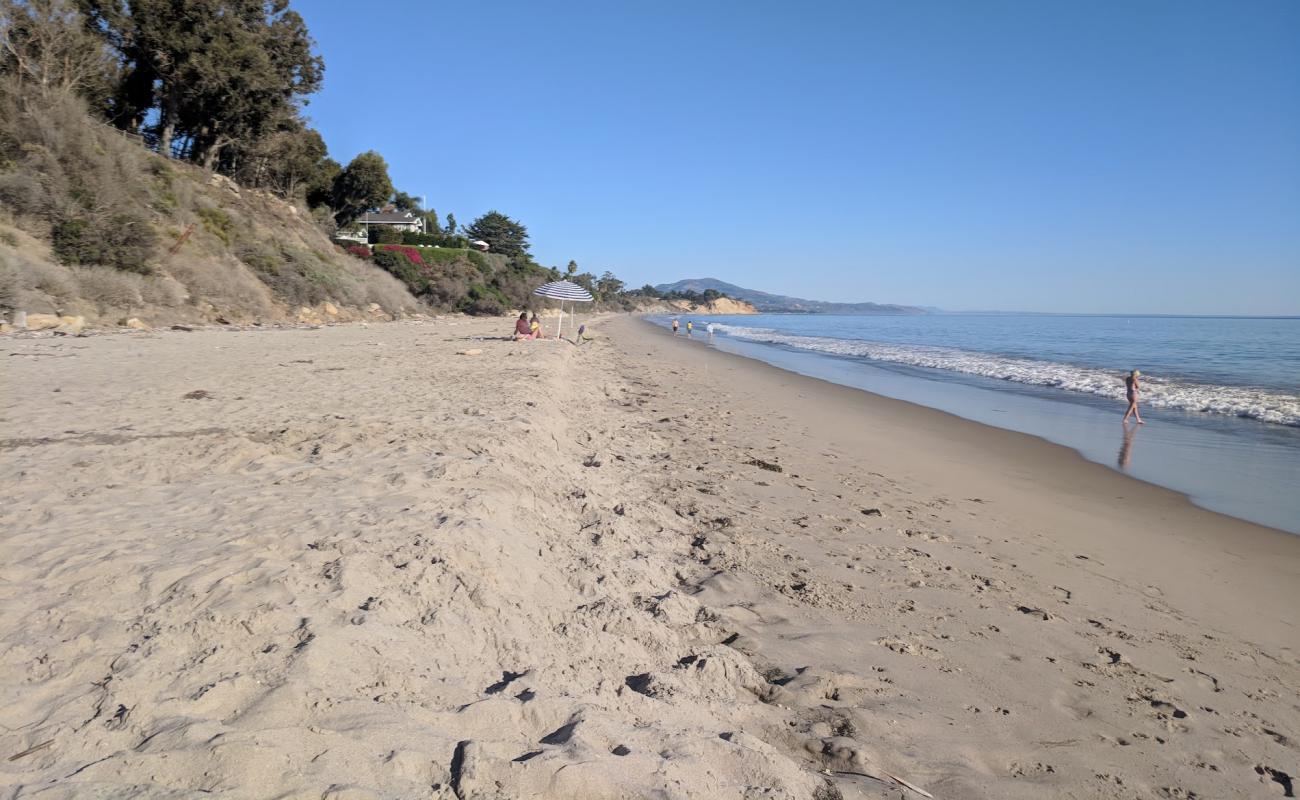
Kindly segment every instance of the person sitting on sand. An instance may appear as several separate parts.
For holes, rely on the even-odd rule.
[[[1125,377],[1126,390],[1126,394],[1128,402],[1128,408],[1124,416],[1123,420],[1126,424],[1131,414],[1134,417],[1137,424],[1144,424],[1138,411],[1138,405],[1140,388],[1139,377],[1141,373],[1138,369],[1134,369]]]
[[[515,333],[513,339],[517,341],[526,340],[531,340],[535,338],[529,323],[527,312],[522,312],[517,320]]]
[[[529,325],[530,327],[530,331],[534,339],[542,338],[542,327],[538,316],[536,312],[533,312]]]

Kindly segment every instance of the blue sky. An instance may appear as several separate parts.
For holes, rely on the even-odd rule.
[[[437,3],[392,0],[360,5],[324,0],[296,0],[326,62],[325,86],[306,109],[340,162],[370,148],[385,155],[396,185],[465,223],[493,207],[527,224],[539,262],[613,271],[632,285],[711,276],[757,289],[821,299],[907,303],[950,308],[1079,312],[1300,314],[1300,3],[1286,0],[1077,3],[1055,2],[485,2]]]

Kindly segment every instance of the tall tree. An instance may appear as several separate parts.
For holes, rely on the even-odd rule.
[[[74,92],[87,98],[94,105],[104,105],[116,78],[116,66],[103,44],[85,31],[82,15],[68,0],[0,0],[0,74],[12,75],[20,84],[35,86],[43,94],[58,91]]]
[[[313,44],[302,18],[288,8],[288,0],[80,0],[88,15],[88,26],[120,53],[124,77],[113,97],[112,117],[116,123],[129,129],[140,124],[153,109],[157,120],[147,131],[164,155],[182,155],[211,168],[219,166],[231,173],[239,166],[226,151],[251,144],[276,132],[280,119],[320,86],[324,62],[311,52]]]
[[[456,235],[457,225],[455,215],[449,212],[446,217],[446,222],[445,231],[446,235],[451,236]]]
[[[465,231],[470,237],[488,242],[492,251],[512,258],[527,255],[529,246],[527,230],[524,225],[494,210],[480,216]]]
[[[156,87],[160,78],[156,63],[161,54],[149,45],[140,24],[133,20],[127,3],[123,0],[78,0],[86,19],[86,28],[105,42],[118,55],[121,72],[120,79],[111,96],[106,114],[115,126],[132,133],[141,133],[146,115],[156,106]]]
[[[326,157],[319,162],[306,182],[305,187],[305,200],[310,208],[329,208],[333,199],[333,190],[334,182],[342,171],[342,166],[332,158]]]
[[[420,204],[419,198],[411,195],[403,191],[398,190],[394,192],[392,199],[392,203],[395,209],[399,211],[417,214],[422,211]]]
[[[577,274],[579,268],[576,260],[570,260],[566,268],[566,275],[571,278]]]
[[[332,203],[335,219],[341,227],[352,222],[364,212],[389,199],[394,194],[386,162],[377,152],[368,151],[355,157],[338,175],[333,182]]]
[[[285,199],[296,200],[304,199],[311,186],[319,182],[321,169],[328,169],[327,147],[318,132],[303,125],[297,116],[286,118],[279,130],[250,146],[236,145],[229,152],[240,164],[234,175],[242,184],[258,188],[267,188]]]
[[[596,282],[596,287],[601,299],[609,300],[619,294],[624,289],[624,282],[616,277],[612,272],[606,270]]]

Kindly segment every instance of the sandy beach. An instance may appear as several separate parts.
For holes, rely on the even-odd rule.
[[[1041,440],[779,370],[682,340],[629,316],[597,320],[590,344],[501,341],[511,322],[462,318],[277,330],[161,331],[87,337],[0,337],[4,392],[0,408],[0,781],[5,797],[562,798],[1293,798],[1300,783],[1300,537],[1215,514]]]

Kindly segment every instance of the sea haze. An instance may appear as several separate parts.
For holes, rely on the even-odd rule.
[[[715,336],[701,338],[719,348],[760,359],[790,370],[945,410],[976,421],[1033,434],[1074,448],[1086,457],[1187,494],[1196,502],[1219,511],[1300,533],[1300,426],[1300,318],[1158,317],[1154,316],[994,315],[858,316],[761,314],[694,319],[698,338],[708,322],[714,323]],[[1119,422],[1124,410],[1124,374],[1134,368],[1142,370],[1144,428],[1126,431]]]

